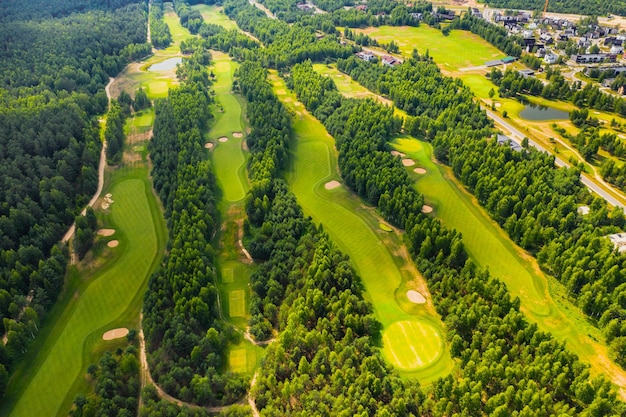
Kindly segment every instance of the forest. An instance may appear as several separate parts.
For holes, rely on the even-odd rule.
[[[134,1],[100,1],[52,2],[35,0],[27,3],[3,2],[0,6],[0,195],[0,313],[1,318],[0,333],[7,335],[7,343],[0,346],[0,393],[4,393],[7,373],[12,371],[29,348],[49,308],[55,301],[63,285],[69,252],[59,241],[97,187],[97,169],[101,146],[98,119],[107,110],[107,99],[104,88],[111,76],[115,76],[129,61],[145,54],[146,44],[147,4]]]
[[[587,0],[583,1],[571,0],[550,0],[548,7],[548,11],[550,12],[600,16],[611,14],[626,16],[626,2],[623,0]],[[511,9],[534,10],[543,11],[545,3],[543,0],[489,0],[485,2],[491,7]]]

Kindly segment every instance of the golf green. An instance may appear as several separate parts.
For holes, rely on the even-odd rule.
[[[432,326],[423,321],[411,320],[405,320],[396,322],[387,327],[383,334],[383,352],[388,361],[398,368],[408,371],[413,371],[428,366],[435,361],[442,351],[443,347],[442,339],[438,331]]]

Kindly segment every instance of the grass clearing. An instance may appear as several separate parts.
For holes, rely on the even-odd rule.
[[[222,283],[233,283],[234,281],[234,272],[232,268],[224,268],[221,275]]]
[[[88,365],[95,361],[95,354],[111,346],[117,346],[120,341],[102,341],[102,334],[111,328],[122,327],[137,328],[139,314],[148,276],[157,266],[165,244],[166,230],[162,215],[152,192],[148,176],[148,169],[144,168],[121,169],[115,172],[111,183],[104,192],[111,192],[116,200],[108,213],[99,215],[105,226],[116,230],[115,236],[120,242],[120,246],[109,252],[104,263],[90,273],[72,278],[61,299],[43,329],[41,336],[31,350],[35,356],[26,359],[15,375],[3,403],[1,414],[15,416],[38,416],[65,415],[76,394],[87,389],[87,383],[83,377]]]
[[[349,255],[367,290],[365,296],[372,302],[377,319],[385,326],[404,320],[427,322],[442,334],[442,326],[436,313],[423,279],[410,260],[398,234],[381,231],[379,225],[380,221],[371,209],[364,207],[356,197],[343,187],[336,188],[331,191],[325,189],[324,184],[332,180],[340,180],[336,172],[336,152],[334,148],[334,140],[326,131],[321,123],[300,106],[293,92],[288,92],[283,80],[274,71],[269,78],[278,96],[290,110],[302,112],[294,118],[295,139],[292,149],[292,164],[288,173],[288,181],[306,215],[310,215],[316,223],[322,223],[325,230],[342,251]],[[423,384],[448,374],[455,364],[445,350],[429,367],[409,372],[401,370],[404,376],[418,377]],[[413,304],[411,312],[406,310],[396,300],[396,291],[401,287],[406,295],[406,285],[421,286],[419,291],[427,297],[427,303],[420,306]]]
[[[238,25],[227,16],[223,11],[223,6],[199,4],[192,6],[192,10],[198,10],[206,22],[213,24],[218,25],[228,30],[236,29],[237,30],[239,29]]]
[[[423,367],[435,361],[444,348],[442,339],[439,333],[434,327],[427,323],[414,320],[406,320],[396,322],[387,327],[383,334],[383,353],[387,359],[397,367],[406,371],[412,371]]]
[[[235,373],[245,373],[247,370],[247,349],[232,349],[229,353],[229,361],[228,359],[230,370]]]
[[[429,54],[439,65],[445,71],[457,71],[462,68],[481,66],[487,61],[504,57],[506,55],[477,35],[467,31],[453,30],[448,36],[444,36],[441,31],[422,24],[418,27],[405,26],[397,27],[388,26],[372,27],[365,29],[353,29],[354,32],[364,33],[382,43],[388,43],[393,40],[399,47],[401,53],[405,56],[410,57],[414,48],[421,54]]]

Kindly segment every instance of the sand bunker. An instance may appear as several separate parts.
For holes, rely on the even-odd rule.
[[[412,290],[408,290],[410,291],[407,291],[407,297],[412,303],[419,304],[424,304],[426,301],[425,297],[420,293],[416,291]]]
[[[414,171],[416,173],[422,175],[426,173],[427,171],[423,168],[415,168]]]
[[[325,185],[325,189],[330,190],[334,189],[341,186],[341,183],[335,180],[328,182]]]
[[[104,209],[105,210],[109,208],[110,206],[110,204],[105,202],[103,202],[101,206],[103,210]]]
[[[204,147],[207,149],[210,149],[214,147],[214,144],[212,142],[209,142],[205,143]]]
[[[241,132],[233,132],[232,135],[234,138],[239,138],[243,137],[243,133]]]
[[[405,167],[409,167],[415,165],[415,161],[414,161],[411,159],[404,159],[403,158],[402,163]]]
[[[226,142],[228,141],[228,137],[224,136],[217,139],[219,140],[217,141],[222,142]]]
[[[405,154],[395,150],[392,150],[391,153],[392,156],[400,156],[402,158],[406,156]]]
[[[107,237],[112,235],[116,232],[115,231],[114,229],[100,229],[97,231],[97,235]]]
[[[125,328],[118,328],[106,332],[102,335],[103,340],[111,340],[124,337],[129,334],[129,329]]]
[[[107,243],[107,245],[110,249],[111,248],[117,247],[119,245],[119,241],[117,240],[112,240]]]
[[[421,210],[423,214],[424,213],[430,213],[434,210],[433,209],[432,207],[427,205],[423,205]]]

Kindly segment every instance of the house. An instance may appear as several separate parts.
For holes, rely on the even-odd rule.
[[[479,18],[483,18],[482,14],[479,10],[478,8],[471,8],[471,12],[472,16]]]
[[[607,78],[602,81],[602,86],[610,88],[613,83],[615,80],[615,78]]]
[[[569,40],[569,36],[565,34],[559,34],[558,39],[559,41],[564,42],[568,41]]]
[[[595,54],[575,54],[571,56],[571,61],[577,64],[587,64],[609,62],[616,62],[617,56],[616,54],[599,53]]]
[[[582,37],[578,40],[577,45],[580,48],[586,48],[590,46],[591,46],[591,42],[585,37]]]
[[[306,12],[313,10],[312,6],[306,3],[299,3],[295,6],[302,11],[308,11]]]
[[[410,13],[410,16],[419,21],[421,21],[423,18],[423,13]]]
[[[387,55],[385,55],[381,57],[381,61],[383,65],[391,67],[394,67],[401,64],[403,62],[398,59],[394,57]]]
[[[546,54],[546,49],[542,47],[537,50],[537,57],[540,58],[544,58]]]
[[[372,53],[368,51],[362,51],[355,54],[360,59],[364,61],[369,62],[374,59],[375,55]]]
[[[526,30],[523,31],[523,35],[522,35],[524,39],[529,39],[534,37],[534,31],[526,29]]]
[[[618,37],[608,37],[604,39],[604,46],[622,46],[623,44],[623,39],[619,39]]]
[[[559,56],[558,55],[553,53],[554,52],[549,52],[545,54],[544,58],[543,58],[545,63],[550,65],[555,64],[559,61],[558,60]]]
[[[453,11],[449,11],[445,13],[432,12],[432,16],[439,22],[444,21],[450,21],[454,20],[455,16],[454,12]]]
[[[612,54],[623,54],[624,52],[624,50],[623,46],[619,45],[613,45],[610,49],[609,53]]]
[[[535,71],[531,69],[523,69],[518,71],[520,75],[521,75],[526,78],[535,75]]]
[[[577,208],[577,212],[582,215],[584,216],[589,214],[590,210],[590,207],[588,206],[580,206]]]
[[[496,134],[496,141],[498,145],[503,146],[508,146],[514,151],[519,152],[523,151],[523,147],[521,146],[510,138],[504,135],[498,134]]]
[[[503,63],[502,60],[491,60],[493,61],[488,61],[483,64],[487,67],[493,67],[504,64]]]
[[[504,58],[501,59],[502,63],[507,64],[517,61],[519,59],[516,57],[508,56]]]
[[[367,11],[367,5],[359,5],[354,8],[358,11],[365,12]]]
[[[540,35],[540,40],[544,42],[547,45],[553,44],[554,42],[552,36],[549,34],[545,33]]]
[[[563,35],[570,37],[575,36],[577,36],[577,31],[575,27],[571,27],[573,28],[568,28],[564,30]]]
[[[615,249],[620,253],[622,253],[626,251],[626,233],[618,233],[616,234],[612,234],[607,236],[613,244]]]

